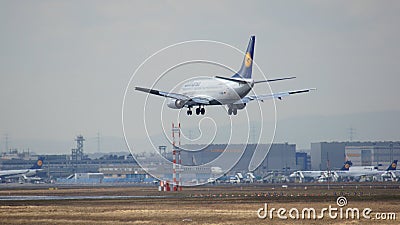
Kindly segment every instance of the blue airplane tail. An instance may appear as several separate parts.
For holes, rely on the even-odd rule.
[[[386,171],[395,170],[396,170],[397,166],[397,164],[398,160],[394,160],[388,167],[386,170]]]
[[[44,157],[39,157],[37,161],[35,163],[30,169],[41,169],[42,165],[43,165]]]
[[[340,170],[348,171],[349,169],[353,164],[352,162],[348,160],[348,161],[345,162],[343,166]]]
[[[254,52],[255,40],[255,36],[251,36],[249,42],[245,55],[243,62],[240,69],[237,73],[232,76],[234,78],[239,78],[250,79],[252,76],[252,71]]]

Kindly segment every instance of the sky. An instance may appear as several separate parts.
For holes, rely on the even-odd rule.
[[[350,126],[354,128],[356,140],[399,140],[400,127],[398,91],[400,72],[399,62],[400,54],[400,3],[396,1],[205,1],[198,2],[172,1],[12,1],[0,0],[0,150],[4,152],[8,136],[8,147],[31,150],[41,153],[68,153],[75,144],[73,140],[79,133],[86,137],[87,150],[94,152],[97,148],[97,133],[101,135],[102,150],[125,150],[121,120],[122,104],[125,91],[134,72],[144,60],[160,49],[179,42],[193,40],[212,40],[226,43],[244,51],[250,35],[256,35],[256,47],[254,60],[268,77],[297,76],[295,80],[271,83],[272,91],[294,90],[304,88],[318,88],[313,93],[291,97],[277,103],[277,129],[274,141],[295,143],[300,148],[309,148],[309,143],[319,141],[347,140]],[[243,56],[232,51],[225,59],[233,69],[238,69]],[[154,82],[157,74],[143,74],[143,80],[134,79],[132,85],[145,86]],[[209,55],[222,54],[225,50],[215,53],[213,48],[206,48],[190,54]],[[139,127],[133,132],[138,140],[146,137],[144,130]],[[140,102],[144,95],[128,92],[132,96],[131,103]],[[141,118],[139,111],[144,106],[137,103],[138,115],[134,110],[131,116]],[[184,77],[174,76],[170,83],[180,83]],[[150,112],[149,117],[160,114],[158,108]],[[193,72],[193,77],[205,72],[199,70]],[[190,53],[183,51],[177,54],[183,57]],[[170,63],[167,59],[163,68]],[[190,71],[185,71],[188,76],[192,75]],[[270,121],[267,114],[264,121]]]

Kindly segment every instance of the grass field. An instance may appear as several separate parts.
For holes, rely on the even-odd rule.
[[[155,187],[96,187],[68,188],[16,189],[0,190],[0,196],[124,196],[149,196],[144,198],[122,199],[113,199],[79,200],[64,200],[0,201],[0,224],[400,224],[400,220],[397,217],[400,211],[400,195],[398,186],[346,187],[337,186],[329,188],[317,186],[293,187],[289,186],[288,188],[269,186],[207,186],[186,188],[181,192],[158,192]],[[257,215],[257,209],[264,207],[264,203],[268,203],[268,209],[275,208],[284,208],[288,210],[292,208],[302,209],[313,207],[319,213],[321,209],[330,206],[337,207],[336,200],[339,195],[346,195],[348,203],[343,209],[354,208],[364,209],[368,207],[372,209],[371,219],[331,219],[326,212],[323,219],[279,219],[275,210],[272,219],[260,219]],[[375,220],[377,213],[387,213],[390,212],[396,213],[396,220]],[[166,198],[157,198],[153,196],[163,196]]]

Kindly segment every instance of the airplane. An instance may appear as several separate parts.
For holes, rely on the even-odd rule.
[[[362,177],[369,176],[375,176],[380,175],[387,174],[392,171],[396,170],[398,160],[394,160],[388,167],[385,171],[378,170],[377,167],[371,166],[362,166],[352,167],[347,171],[331,171],[338,177],[352,177],[358,179]]]
[[[255,36],[251,36],[240,70],[231,77],[223,77],[219,76],[193,79],[183,84],[179,92],[177,93],[167,92],[140,87],[135,87],[135,90],[168,98],[167,107],[174,109],[181,109],[185,107],[188,108],[187,115],[192,115],[192,108],[197,107],[195,111],[196,115],[205,115],[205,106],[214,105],[226,105],[228,108],[228,115],[236,115],[238,110],[244,109],[248,103],[255,100],[259,101],[263,101],[267,99],[272,99],[276,98],[280,100],[284,97],[296,94],[309,92],[312,90],[316,90],[314,88],[259,95],[246,95],[251,91],[255,84],[292,79],[296,77],[289,77],[265,80],[260,80],[256,81],[252,79],[252,71],[254,55],[255,40]]]
[[[327,176],[328,171],[296,171],[289,175],[290,178],[300,178],[300,180],[304,180],[309,181],[314,180],[318,180],[319,178]],[[350,161],[346,161],[340,170],[344,172],[350,170],[348,169],[352,166],[352,162]]]
[[[38,172],[42,170],[41,168],[43,164],[44,158],[45,157],[39,157],[38,159],[32,167],[28,169],[12,170],[1,170],[0,173],[0,181],[2,181],[2,183],[5,179],[12,178],[23,178],[25,179],[26,177],[33,176]]]

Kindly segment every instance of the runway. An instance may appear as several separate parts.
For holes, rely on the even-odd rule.
[[[107,196],[103,195],[99,196],[42,196],[36,195],[38,196],[34,196],[28,195],[30,196],[0,196],[0,201],[45,201],[66,200],[121,200],[128,199],[126,200],[133,199],[150,199],[157,198],[161,199],[166,198],[171,198],[174,196]]]
[[[205,186],[185,188],[180,192],[159,192],[156,186],[148,187],[119,187],[43,188],[39,190],[37,186],[30,190],[25,186],[18,189],[0,189],[0,221],[4,224],[125,224],[208,224],[252,224],[269,223],[290,225],[309,224],[309,220],[300,221],[296,220],[262,220],[257,217],[257,210],[266,203],[275,208],[301,208],[313,207],[318,210],[329,205],[336,206],[337,196],[346,196],[350,207],[364,208],[371,207],[376,212],[400,212],[400,193],[398,184],[384,186],[379,184],[368,186],[335,186],[328,188],[317,185],[296,185],[285,187],[278,185],[225,185]],[[371,225],[380,224],[398,224],[397,220],[386,221],[366,220],[348,221]],[[343,224],[343,220],[313,220],[313,224]]]

